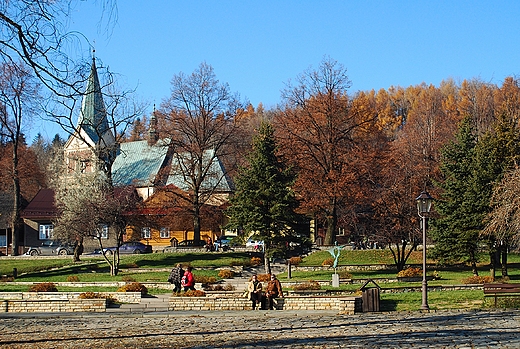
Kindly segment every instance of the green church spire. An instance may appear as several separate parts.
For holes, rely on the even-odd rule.
[[[95,61],[95,57],[93,56],[90,74],[88,79],[87,86],[82,102],[81,110],[78,125],[91,139],[95,144],[99,144],[103,138],[105,140],[105,134],[110,131],[107,118],[106,111],[104,104]]]

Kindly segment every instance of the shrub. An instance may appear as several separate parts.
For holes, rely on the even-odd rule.
[[[238,266],[249,267],[253,264],[251,264],[251,260],[247,259],[235,259],[230,262],[230,266]]]
[[[78,282],[80,281],[79,277],[74,275],[71,275],[67,277],[66,281],[69,282]]]
[[[300,257],[292,257],[289,259],[289,263],[292,265],[298,265],[302,262],[302,258]]]
[[[294,289],[292,290],[319,290],[321,289],[321,285],[318,282],[311,280],[310,281],[294,285],[292,288]]]
[[[88,291],[90,292],[84,292],[79,295],[79,298],[82,299],[92,299],[105,298],[98,293],[96,292],[92,292]]]
[[[204,291],[198,290],[188,290],[188,291],[181,293],[174,293],[173,296],[179,297],[203,297],[206,295]]]
[[[209,291],[231,291],[235,290],[235,287],[232,285],[228,284],[224,285],[217,284],[215,285],[205,285],[204,290]]]
[[[462,283],[465,284],[477,284],[490,283],[494,281],[494,279],[490,276],[472,276],[462,280]]]
[[[141,292],[142,297],[148,293],[148,289],[142,284],[138,282],[134,282],[125,285],[119,288],[118,288],[117,292]]]
[[[398,278],[399,277],[413,277],[422,276],[422,270],[419,268],[414,268],[410,267],[397,273]]]
[[[266,282],[270,281],[270,274],[260,274],[258,275],[257,276],[257,280],[261,282]]]
[[[327,258],[322,262],[322,266],[333,266],[334,264],[334,259],[332,258]]]
[[[211,276],[198,275],[194,275],[194,278],[196,283],[209,284],[213,284],[217,282],[217,280],[215,277]]]
[[[106,299],[109,304],[113,304],[116,303],[116,299],[109,295],[105,295],[95,292],[84,292],[79,295],[79,299]]]
[[[58,292],[58,290],[55,284],[50,282],[42,283],[40,283],[32,285],[29,289],[29,292]]]
[[[234,272],[231,270],[224,269],[219,271],[218,275],[220,278],[227,279],[234,278]]]
[[[263,264],[262,261],[263,260],[259,257],[252,257],[251,260],[251,265],[254,266],[258,266]]]
[[[345,270],[342,270],[338,272],[339,277],[343,279],[352,279],[352,274],[349,272]]]
[[[130,276],[123,276],[121,279],[122,281],[127,282],[135,282],[138,281],[134,278]]]

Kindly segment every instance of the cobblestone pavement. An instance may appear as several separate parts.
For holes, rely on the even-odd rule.
[[[35,319],[33,314],[0,314],[0,348],[115,348],[317,348],[520,348],[520,310],[509,311],[488,311],[460,312],[454,311],[423,313],[419,312],[369,313],[354,315],[344,315],[329,311],[277,311],[181,312],[117,314],[38,314]]]

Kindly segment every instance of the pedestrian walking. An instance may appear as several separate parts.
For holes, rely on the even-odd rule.
[[[274,303],[274,299],[277,298],[284,298],[280,281],[276,278],[276,275],[272,274],[266,288],[266,294],[268,302],[268,308],[269,310],[273,310]]]
[[[182,268],[182,264],[178,263],[172,270],[168,278],[168,282],[169,282],[174,285],[173,292],[173,293],[177,293],[181,291],[182,287],[181,286],[181,280],[184,274],[184,270]]]
[[[248,284],[248,292],[249,298],[252,302],[252,311],[256,308],[260,310],[261,308],[261,303],[263,294],[262,293],[262,285],[258,280],[257,275],[253,275],[249,283]]]

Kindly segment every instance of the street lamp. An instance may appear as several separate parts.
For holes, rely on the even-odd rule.
[[[427,299],[427,290],[426,267],[426,225],[427,217],[431,209],[433,199],[427,191],[423,191],[416,199],[418,211],[418,215],[422,218],[423,245],[423,268],[422,291],[422,301],[421,310],[429,310],[429,307]]]

